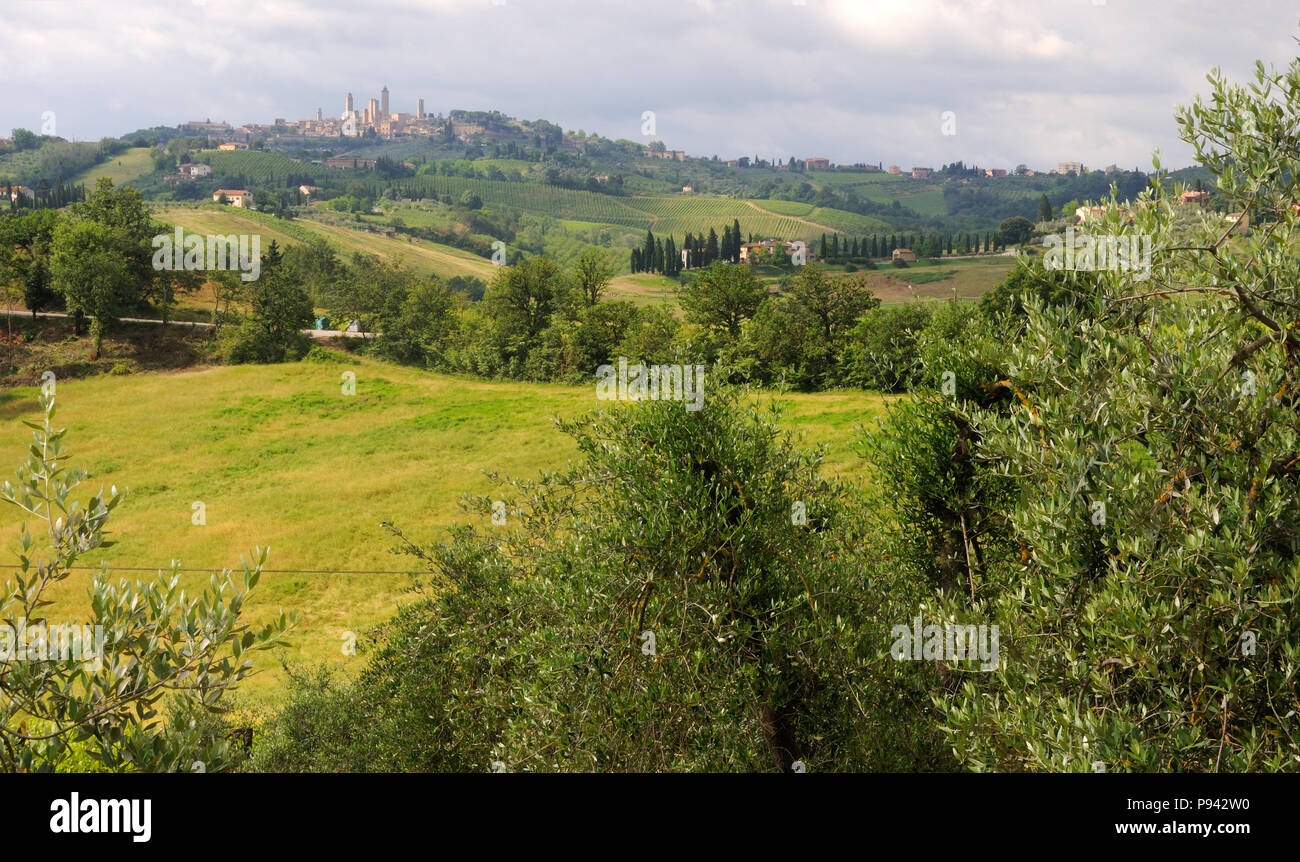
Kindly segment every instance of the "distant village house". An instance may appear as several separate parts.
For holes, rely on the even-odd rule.
[[[378,160],[371,158],[336,157],[332,157],[325,160],[325,164],[330,167],[345,169],[373,170]]]
[[[247,208],[251,209],[253,205],[253,194],[247,190],[239,189],[220,189],[214,192],[213,197],[213,202],[221,202],[223,197],[228,205],[241,208]]]
[[[743,243],[740,247],[739,254],[739,263],[750,264],[767,259],[776,253],[776,249],[779,245],[784,254],[792,255],[801,247],[797,241],[788,241],[766,240],[768,241]],[[804,242],[803,247],[806,255],[808,252],[808,246]]]

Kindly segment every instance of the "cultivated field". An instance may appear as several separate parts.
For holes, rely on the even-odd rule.
[[[188,231],[209,234],[261,234],[264,251],[273,239],[282,246],[307,242],[313,236],[322,237],[336,246],[343,255],[357,251],[374,254],[392,262],[400,259],[417,272],[434,273],[444,278],[468,275],[490,280],[494,268],[489,260],[460,249],[406,236],[386,237],[377,233],[326,224],[308,219],[288,221],[259,213],[215,205],[189,206],[170,205],[154,208],[155,217],[168,224],[180,225]]]
[[[713,228],[720,234],[724,227],[739,219],[743,233],[765,238],[812,240],[827,232],[865,233],[889,231],[886,222],[830,208],[807,208],[796,215],[784,214],[784,202],[756,201],[704,195],[634,195],[623,197],[535,184],[427,175],[400,183],[413,193],[433,193],[454,200],[466,192],[477,194],[488,207],[509,207],[533,214],[629,228],[642,232],[649,229],[660,235],[673,235],[680,240],[686,232],[699,233]]]

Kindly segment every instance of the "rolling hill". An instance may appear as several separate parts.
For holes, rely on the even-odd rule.
[[[270,570],[246,610],[252,621],[265,621],[281,609],[301,611],[303,619],[284,654],[289,661],[344,665],[339,638],[390,617],[405,594],[418,561],[392,553],[393,539],[379,524],[391,520],[415,539],[433,539],[444,526],[481,519],[458,508],[462,493],[490,493],[486,469],[524,476],[562,467],[577,451],[552,425],[552,416],[574,417],[598,407],[592,387],[486,381],[445,376],[339,354],[339,361],[269,366],[249,365],[59,381],[59,420],[69,428],[70,462],[91,472],[78,498],[107,483],[131,488],[131,494],[110,523],[109,545],[81,557],[80,564],[107,562],[118,577],[147,577],[176,557],[188,568],[187,587],[207,581],[199,570],[234,566],[255,545],[270,546]],[[849,476],[863,472],[853,447],[856,429],[876,417],[883,401],[873,394],[838,392],[788,396],[787,428],[808,432],[808,442],[830,445],[826,472]],[[17,422],[38,415],[35,388],[0,390],[0,409],[8,433],[0,437],[0,472],[7,476],[23,461],[30,436]],[[90,572],[83,570],[53,588],[51,616],[82,614]],[[273,671],[253,677],[246,689],[255,703],[271,703],[284,679],[268,656],[259,665]],[[18,551],[18,511],[11,506],[0,508],[0,542],[6,555]],[[340,376],[345,369],[356,372],[356,396],[341,395]],[[205,524],[192,523],[195,502],[204,504]]]
[[[379,233],[326,224],[306,219],[288,221],[256,212],[210,204],[197,206],[165,205],[155,207],[154,214],[159,220],[172,225],[179,225],[189,231],[207,234],[261,234],[264,248],[272,239],[282,245],[299,244],[318,236],[332,243],[344,254],[358,251],[377,255],[391,261],[402,259],[417,272],[434,273],[443,278],[469,275],[486,280],[492,278],[493,266],[489,260],[456,248],[406,236],[389,237]]]

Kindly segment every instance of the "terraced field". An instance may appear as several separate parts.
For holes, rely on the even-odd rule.
[[[281,153],[256,151],[229,151],[209,150],[195,154],[194,161],[210,164],[215,173],[241,174],[253,182],[267,182],[272,176],[280,178],[290,174],[309,174],[314,177],[340,177],[345,171],[299,161]]]

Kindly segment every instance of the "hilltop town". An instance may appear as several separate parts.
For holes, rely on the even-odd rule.
[[[276,118],[270,123],[246,123],[235,127],[226,121],[192,120],[179,124],[181,134],[205,137],[222,150],[244,149],[255,145],[288,146],[296,139],[347,141],[359,146],[369,143],[437,138],[471,146],[488,138],[513,136],[525,140],[535,132],[531,124],[510,119],[496,112],[449,111],[447,115],[426,113],[424,98],[416,98],[413,112],[392,111],[389,88],[384,84],[376,97],[368,98],[363,107],[351,91],[344,95],[342,112],[337,117],[318,107],[314,117],[294,120]],[[857,162],[841,165],[821,156],[776,158],[743,155],[728,159],[710,159],[733,168],[771,168],[776,170],[839,171],[901,175],[924,181],[936,177],[936,168],[919,166],[904,168],[896,164]],[[1032,177],[1038,174],[1080,175],[1086,172],[1083,162],[1062,160],[1052,169],[1041,171],[1021,164],[1013,168],[978,168],[978,174],[988,178],[1012,176]],[[684,163],[709,159],[678,149],[669,149],[661,139],[643,144],[641,153],[645,158]],[[340,157],[337,167],[373,167],[373,159],[347,166]],[[1119,166],[1112,164],[1103,169],[1107,175],[1119,172]],[[540,121],[548,133],[550,124]]]

